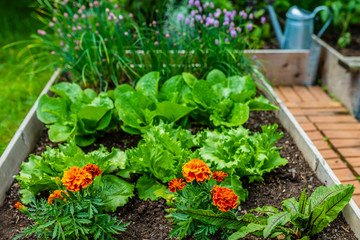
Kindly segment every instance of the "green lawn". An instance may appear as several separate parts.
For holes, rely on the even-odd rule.
[[[0,155],[2,154],[14,134],[49,79],[51,75],[51,70],[36,74],[31,74],[31,66],[24,64],[24,59],[18,57],[18,53],[24,46],[18,46],[10,48],[4,49],[3,46],[16,41],[31,39],[29,34],[36,33],[37,28],[42,25],[32,15],[33,10],[27,7],[30,1],[20,0],[18,1],[1,1],[0,4],[0,91],[0,146]]]

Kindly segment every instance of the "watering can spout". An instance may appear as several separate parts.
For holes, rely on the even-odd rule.
[[[280,46],[280,48],[283,48],[284,36],[277,18],[276,14],[272,5],[268,5],[267,8],[269,12],[272,25],[275,31],[276,37]]]

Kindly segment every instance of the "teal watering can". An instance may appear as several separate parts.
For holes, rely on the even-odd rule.
[[[291,7],[286,14],[285,30],[283,34],[280,25],[278,21],[273,7],[269,4],[268,9],[274,30],[281,49],[311,49],[313,31],[314,29],[314,19],[316,15],[319,11],[326,10],[329,14],[329,18],[319,32],[317,37],[320,37],[324,32],[331,22],[332,14],[330,10],[325,6],[320,6],[316,8],[312,13],[303,9],[301,9],[296,6]]]

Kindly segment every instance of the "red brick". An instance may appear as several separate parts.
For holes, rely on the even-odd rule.
[[[299,108],[289,108],[290,112],[295,116],[300,116],[304,115],[303,111]]]
[[[307,117],[303,116],[296,116],[296,120],[300,123],[308,123],[309,121]]]
[[[299,105],[299,103],[297,102],[286,102],[286,104],[285,104],[287,108],[290,108],[288,109],[293,108],[300,108]]]
[[[312,102],[317,101],[317,100],[305,86],[293,86],[294,91],[297,93],[300,98],[302,102]]]
[[[286,102],[287,100],[284,96],[280,91],[278,88],[274,88],[274,90],[277,95],[280,99],[281,101]]]
[[[308,117],[311,122],[318,123],[357,123],[357,121],[353,116],[347,115],[338,115],[336,116],[310,116]]]
[[[312,141],[319,140],[323,140],[324,138],[324,136],[318,131],[308,131],[310,132],[306,132],[306,133]]]
[[[353,194],[356,195],[360,195],[360,182],[357,180],[353,180],[355,181],[345,181],[341,183],[344,184],[350,184],[355,186],[355,190]]]
[[[309,122],[310,123],[300,123],[300,125],[303,129],[304,131],[309,132],[313,131],[317,131],[317,129],[314,124]]]
[[[332,99],[323,91],[321,87],[317,86],[311,86],[308,88],[309,90],[316,99],[321,102],[326,101],[332,101]]]
[[[356,147],[352,147],[354,148],[338,148],[339,153],[346,158],[351,157],[360,157],[360,148]]]
[[[314,143],[314,144],[318,150],[325,150],[330,149],[330,147],[326,141],[322,140],[317,140],[312,142]]]
[[[356,173],[360,175],[360,167],[355,167],[354,169]]]
[[[337,107],[339,108],[327,108],[309,109],[302,109],[302,114],[309,116],[326,115],[337,115],[343,113],[345,113],[346,109],[342,107]]]
[[[348,166],[340,159],[328,159],[330,160],[326,160],[326,161],[330,167],[330,168],[334,170],[335,169],[341,169],[348,168]]]
[[[358,123],[340,123],[342,124],[336,123],[316,123],[315,125],[321,130],[360,130],[360,124]]]
[[[345,181],[349,181],[356,180],[356,179],[352,172],[348,169],[334,169],[333,171],[337,177],[338,177],[341,182]]]
[[[360,158],[354,157],[347,157],[346,160],[352,167],[360,167]]]
[[[342,107],[342,105],[338,102],[329,101],[327,102],[296,102],[297,106],[303,109],[312,109],[327,108]],[[286,104],[288,104],[287,102]]]
[[[331,144],[336,148],[351,147],[360,147],[360,139],[332,139],[334,138],[330,139]]]
[[[342,131],[332,130],[323,130],[324,135],[329,138],[332,139],[350,139],[359,138],[360,140],[360,131],[340,130]]]
[[[356,204],[360,207],[360,195],[353,195],[352,199],[354,200]]]
[[[285,86],[280,86],[279,89],[280,91],[287,100],[289,102],[301,102],[301,100],[300,98],[292,88],[293,87]]]
[[[331,159],[335,159],[333,158],[338,159],[339,157],[339,155],[334,151],[330,149],[331,150],[319,150],[320,154],[322,155],[325,160]]]

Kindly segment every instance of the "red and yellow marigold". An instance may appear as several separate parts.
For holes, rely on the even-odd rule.
[[[88,172],[92,175],[92,178],[96,178],[94,177],[98,176],[102,174],[102,172],[98,166],[94,164],[87,164],[86,166],[82,168],[84,170]]]
[[[226,212],[237,207],[238,198],[236,194],[232,190],[225,187],[222,187],[215,185],[212,190],[212,196],[214,205],[221,211]]]
[[[182,177],[181,179],[172,179],[169,183],[169,190],[174,193],[177,189],[181,190],[185,187],[186,183],[187,182],[181,182],[183,181]]]
[[[61,180],[65,187],[68,191],[79,191],[82,189],[87,187],[89,183],[92,183],[92,176],[90,173],[83,169],[77,168],[79,167],[74,166],[69,169],[70,170],[65,171],[62,180]]]
[[[193,159],[187,163],[182,167],[182,171],[183,175],[186,179],[187,182],[191,182],[196,179],[197,182],[204,182],[205,180],[209,180],[211,175],[212,174],[210,169],[202,160],[198,159]]]
[[[56,190],[51,194],[50,195],[48,199],[48,203],[51,204],[53,203],[55,198],[60,199],[65,201],[67,200],[64,196],[63,198],[63,194],[61,193],[63,193],[69,197],[71,197],[64,191],[60,190]]]
[[[213,171],[213,174],[212,175],[214,179],[218,182],[224,181],[225,179],[226,176],[227,178],[228,174],[222,171]]]

